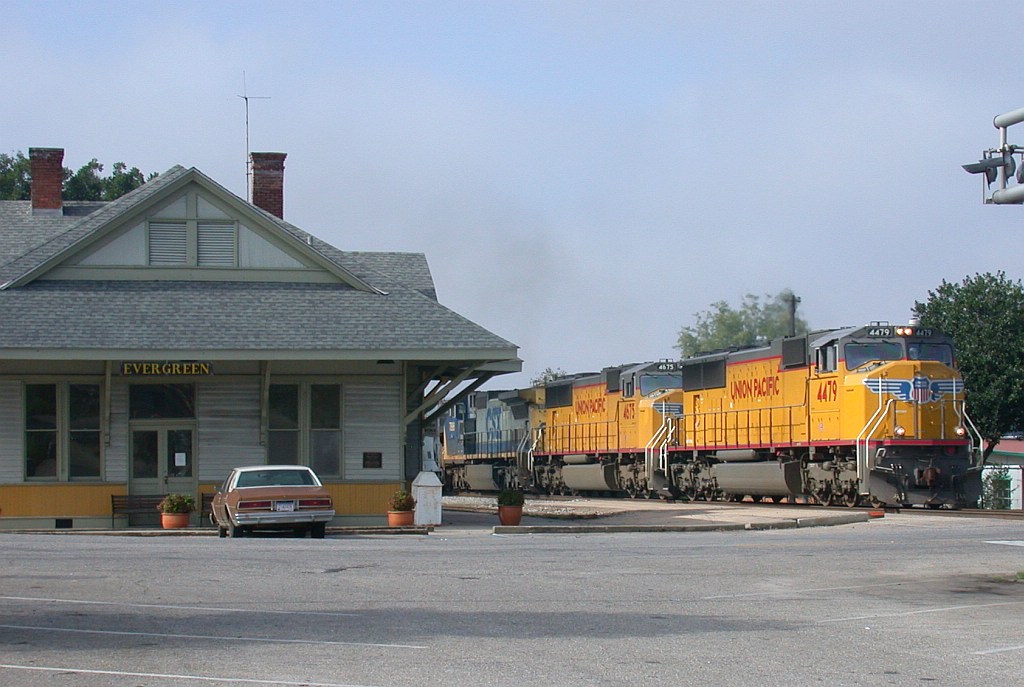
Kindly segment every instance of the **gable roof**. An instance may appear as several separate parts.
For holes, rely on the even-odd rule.
[[[196,169],[175,166],[163,174],[117,199],[99,207],[78,221],[72,223],[62,232],[58,232],[0,268],[0,290],[25,284],[40,276],[64,259],[81,244],[97,240],[116,227],[127,216],[140,213],[190,183],[195,183],[243,213],[257,217],[265,223],[275,224],[280,236],[287,237],[292,249],[302,252],[343,281],[348,282],[357,288],[373,290],[372,286],[357,278],[341,265],[332,261],[312,245],[312,236],[237,197]],[[28,217],[30,221],[45,218],[32,215],[30,210]]]
[[[0,321],[17,325],[0,327],[0,358],[45,359],[64,357],[87,359],[148,358],[186,354],[225,359],[373,359],[504,362],[518,369],[517,346],[439,304],[425,255],[418,253],[345,252],[240,198],[196,170],[177,166],[111,203],[65,203],[62,215],[33,215],[30,201],[0,201]],[[153,279],[49,279],[46,274],[127,222],[137,220],[192,182],[220,200],[237,215],[271,233],[297,253],[338,278],[334,283],[174,280],[155,270]]]

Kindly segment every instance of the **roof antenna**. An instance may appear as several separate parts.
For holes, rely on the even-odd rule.
[[[245,166],[246,164],[246,200],[251,202],[251,180],[252,172],[251,155],[249,137],[249,99],[272,99],[268,96],[248,96],[246,88],[246,78],[244,70],[243,72],[243,94],[237,96],[245,100],[245,123],[246,145]]]

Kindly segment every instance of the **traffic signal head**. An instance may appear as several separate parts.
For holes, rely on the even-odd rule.
[[[988,184],[992,183],[996,180],[999,168],[1007,166],[1007,158],[1009,158],[1009,164],[1015,166],[1012,157],[1008,155],[1004,157],[983,158],[979,162],[968,164],[962,166],[964,170],[972,174],[984,173]]]

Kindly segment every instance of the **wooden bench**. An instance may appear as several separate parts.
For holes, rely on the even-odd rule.
[[[111,526],[113,529],[115,522],[116,515],[146,514],[155,513],[158,505],[164,497],[163,495],[112,495],[111,499],[112,517]]]
[[[146,514],[155,513],[158,505],[165,495],[111,495],[112,519],[112,529],[114,526],[116,515]],[[213,493],[203,493],[201,498],[200,525],[209,524],[209,516],[212,510]]]
[[[211,492],[212,493],[203,493],[201,499],[200,522],[200,526],[208,525],[212,524],[209,517],[212,511],[212,501],[215,494]]]

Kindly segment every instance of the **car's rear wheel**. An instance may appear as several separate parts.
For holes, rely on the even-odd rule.
[[[244,534],[242,527],[233,523],[234,522],[229,521],[227,529],[228,533],[230,537],[235,538],[242,537]]]
[[[321,522],[319,523],[314,523],[311,528],[311,537],[315,539],[323,539],[325,536],[326,527],[326,523]]]
[[[306,534],[307,530],[305,527],[295,527],[293,530],[293,536],[296,538],[304,538]]]

